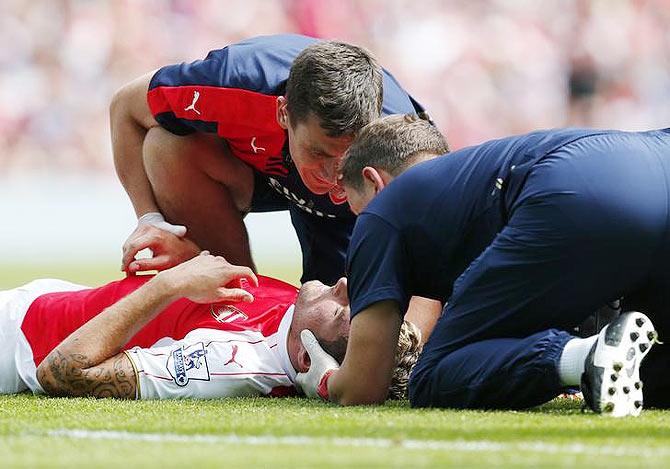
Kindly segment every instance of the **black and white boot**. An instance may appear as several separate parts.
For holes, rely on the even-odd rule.
[[[584,372],[581,378],[581,388],[586,404],[595,412],[615,417],[638,416],[643,408],[642,383],[639,376],[640,364],[657,340],[657,334],[650,319],[640,312],[628,312],[622,314],[600,332],[598,338],[586,358]]]

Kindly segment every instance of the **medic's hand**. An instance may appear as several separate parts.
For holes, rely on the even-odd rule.
[[[224,301],[235,302],[242,301],[253,302],[253,295],[242,288],[245,282],[258,286],[258,279],[250,268],[242,266],[236,266],[229,263],[222,257],[210,255],[208,251],[203,251],[201,254],[188,261],[160,273],[155,277],[159,281],[163,281],[171,294],[177,297],[185,297],[196,303],[212,303]]]
[[[143,216],[138,223],[137,227],[123,245],[122,270],[132,274],[143,271],[154,270],[164,270],[194,257],[200,252],[200,248],[184,236],[186,228],[182,226],[181,235],[177,235],[162,228],[160,224],[156,225],[142,221]],[[147,248],[151,249],[153,258],[135,260],[136,253]]]
[[[314,335],[310,330],[305,329],[301,331],[301,340],[305,348],[309,355],[311,363],[308,371],[297,375],[296,382],[306,396],[313,398],[320,397],[325,400],[328,400],[328,392],[327,381],[334,371],[339,370],[339,365],[336,360],[323,350]]]

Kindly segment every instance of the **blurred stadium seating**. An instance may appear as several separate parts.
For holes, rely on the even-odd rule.
[[[47,205],[32,206],[25,210],[8,207],[8,188],[27,185],[62,207],[69,200],[57,198],[61,191],[53,181],[80,179],[74,186],[84,193],[114,182],[108,127],[108,103],[115,89],[136,76],[165,64],[202,58],[207,51],[248,36],[284,32],[296,32],[326,38],[336,38],[365,45],[428,109],[455,149],[490,138],[541,128],[574,125],[639,129],[667,126],[670,121],[670,0],[452,0],[364,0],[282,0],[117,0],[3,0],[0,4],[0,118],[0,189],[0,217],[25,215],[14,223],[25,224],[33,211],[49,210]],[[125,195],[107,187],[99,196],[118,198],[112,210],[123,212],[115,221],[118,243],[110,248],[116,254],[134,219]],[[16,250],[17,240],[0,236],[0,257]],[[81,235],[72,227],[72,237]]]

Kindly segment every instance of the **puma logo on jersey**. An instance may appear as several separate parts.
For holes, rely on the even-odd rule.
[[[196,110],[195,106],[198,100],[199,100],[200,94],[198,91],[194,91],[193,95],[193,99],[191,104],[185,108],[184,107],[184,111],[188,111],[191,110],[195,112],[196,114],[200,115],[201,113],[197,108]]]
[[[243,368],[241,364],[240,363],[236,361],[236,356],[238,352],[239,348],[239,346],[237,345],[233,345],[232,348],[232,354],[230,359],[225,363],[224,362],[224,366],[226,366],[230,364],[236,364],[241,368]]]
[[[256,155],[259,151],[266,151],[266,148],[262,147],[259,147],[255,145],[256,139],[256,137],[253,137],[251,140],[250,144],[253,151]]]

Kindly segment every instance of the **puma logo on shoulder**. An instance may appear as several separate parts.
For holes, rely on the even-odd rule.
[[[266,148],[258,146],[255,145],[256,141],[256,137],[254,136],[251,140],[250,144],[253,151],[256,154],[260,151],[266,152]]]
[[[196,104],[199,99],[200,95],[199,91],[194,91],[193,95],[193,99],[191,104],[185,108],[184,107],[184,111],[188,111],[190,110],[195,112],[196,114],[201,115],[201,112],[197,109],[195,107]]]

